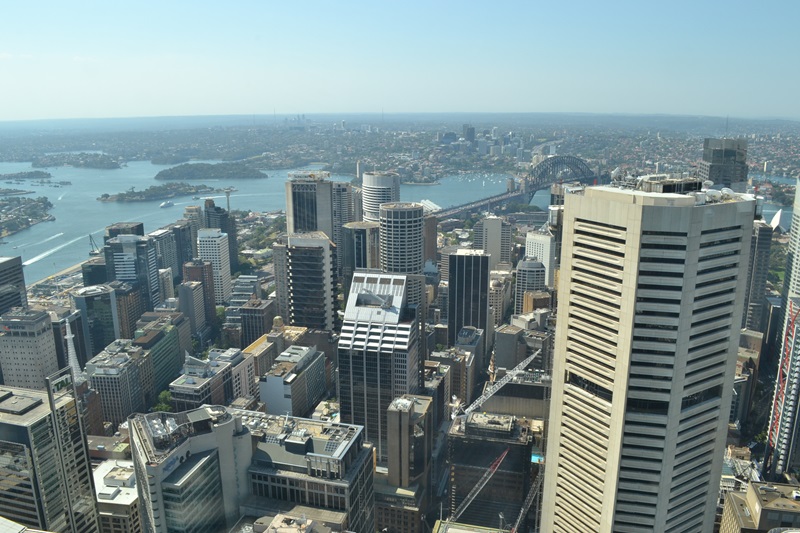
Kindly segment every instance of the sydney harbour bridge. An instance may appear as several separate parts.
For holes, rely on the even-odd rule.
[[[598,177],[583,160],[577,157],[565,155],[549,157],[535,166],[528,172],[517,177],[514,189],[498,195],[456,206],[446,208],[436,212],[436,217],[440,219],[452,218],[475,212],[485,211],[491,208],[508,203],[520,203],[529,204],[536,192],[558,182],[580,182],[586,184],[590,184],[596,181]]]

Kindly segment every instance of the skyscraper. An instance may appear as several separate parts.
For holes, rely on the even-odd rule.
[[[231,269],[229,252],[229,236],[216,228],[211,229],[201,229],[198,233],[198,254],[200,259],[211,263],[214,292],[214,301],[216,305],[224,305],[229,299],[231,292]]]
[[[178,259],[178,248],[175,233],[169,229],[162,228],[149,233],[148,236],[152,237],[155,245],[158,268],[162,269],[171,268],[172,276],[179,276],[181,271],[180,266],[182,266]],[[166,300],[166,297],[161,298]]]
[[[377,222],[379,219],[380,214],[379,209],[380,205],[384,203],[397,202],[400,200],[400,178],[399,174],[392,172],[364,172],[362,180],[362,187],[361,194],[362,198],[363,220]]]
[[[546,275],[545,284],[549,287],[554,287],[555,279],[555,270],[557,262],[556,253],[556,241],[555,237],[551,231],[549,224],[546,224],[539,229],[534,231],[529,231],[526,236],[525,249],[525,256],[540,261],[544,266]]]
[[[238,270],[238,233],[235,218],[226,210],[216,205],[212,199],[205,199],[204,220],[203,228],[210,229],[218,229],[227,235],[228,240],[229,270]],[[199,253],[199,241],[198,243],[198,255]]]
[[[751,249],[748,271],[748,282],[746,287],[745,310],[741,327],[763,332],[765,328],[764,319],[766,304],[766,284],[769,268],[770,254],[773,232],[772,226],[762,220],[756,220],[753,227]]]
[[[61,533],[96,533],[98,529],[91,469],[79,405],[69,368],[48,377],[42,391],[0,386],[0,455],[4,458],[0,464],[0,515],[32,528]]]
[[[501,217],[493,216],[488,216],[483,219],[475,223],[473,229],[473,248],[486,251],[490,256],[490,270],[494,270],[499,262],[503,262],[510,263],[512,247],[511,242],[511,224]]]
[[[490,314],[488,294],[489,290],[490,258],[489,254],[482,250],[461,249],[455,254],[449,256],[450,265],[449,269],[448,328],[448,346],[456,346],[456,338],[463,327],[472,326],[485,332],[489,331],[489,323],[493,321],[493,315]],[[483,368],[484,361],[479,361],[479,368]],[[486,347],[482,346],[482,354]]]
[[[203,298],[205,309],[205,322],[210,322],[216,319],[215,286],[213,268],[211,262],[197,258],[192,261],[185,263],[183,269],[183,275],[184,281],[194,281],[202,283],[203,287]]]
[[[364,426],[367,439],[375,444],[379,462],[386,462],[388,457],[387,438],[387,410],[393,399],[404,394],[419,393],[422,358],[419,348],[419,328],[415,309],[408,306],[407,276],[357,271],[353,277],[338,346],[341,421]]]
[[[273,246],[276,281],[276,300],[278,313],[292,325],[319,329],[334,330],[337,318],[335,304],[335,288],[336,284],[335,267],[335,247],[324,232],[317,231],[303,234],[287,235]]]
[[[82,325],[87,351],[91,359],[117,338],[120,338],[120,329],[115,290],[106,285],[95,285],[74,290],[71,294],[73,304],[76,309],[80,311],[83,317]]]
[[[184,219],[188,220],[192,242],[192,253],[191,257],[197,257],[197,236],[198,232],[203,226],[204,222],[204,218],[202,210],[200,206],[186,206],[184,209]]]
[[[8,386],[31,389],[45,389],[45,378],[59,371],[55,342],[52,329],[50,316],[46,311],[20,308],[16,308],[0,316],[0,367],[2,371],[3,383]]]
[[[354,271],[358,269],[378,269],[380,265],[379,245],[380,241],[379,222],[372,222],[361,221],[348,223],[343,226],[343,240],[342,247],[338,251],[342,261],[342,286],[348,289]]]
[[[564,234],[549,427],[542,521],[543,531],[612,531],[707,532],[713,528],[733,384],[755,201],[734,195],[724,198],[716,191],[700,192],[700,181],[644,178],[636,189],[593,187],[581,194],[566,194],[564,217]],[[677,185],[689,194],[653,192]]]
[[[151,310],[161,303],[161,297],[159,286],[157,254],[154,239],[140,235],[126,234],[119,234],[118,236],[109,238],[105,243],[104,250],[108,279],[138,284],[143,294],[147,310]]]
[[[286,213],[287,231],[291,234],[323,231],[340,251],[342,245],[342,225],[353,221],[352,204],[352,186],[348,183],[330,181],[330,173],[322,171],[290,172],[289,179],[285,184],[286,192]],[[337,256],[337,272],[341,273],[342,261]]]
[[[747,151],[747,139],[720,139],[706,138],[704,142],[703,157],[699,164],[699,175],[702,180],[712,180],[714,184],[733,189],[738,192],[745,192],[748,178],[748,169],[746,161]]]
[[[28,305],[26,288],[21,257],[0,257],[0,315],[15,307],[24,307]]]
[[[516,279],[514,303],[514,314],[520,314],[523,312],[524,296],[526,292],[537,292],[545,290],[546,286],[546,269],[542,262],[527,257],[518,263],[516,271],[517,274]]]

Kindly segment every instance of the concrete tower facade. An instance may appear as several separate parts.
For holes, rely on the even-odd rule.
[[[477,222],[476,222],[473,228],[473,235],[474,237],[473,248],[483,250],[490,254],[490,269],[494,270],[499,262],[511,263],[511,225],[505,219],[495,216],[489,216]]]
[[[231,283],[231,272],[228,240],[228,236],[219,229],[201,229],[198,233],[198,254],[201,259],[211,263],[214,286],[214,301],[216,305],[223,305],[230,297],[232,288]]]
[[[517,272],[515,289],[514,308],[514,314],[522,314],[524,305],[524,296],[526,292],[536,292],[545,290],[547,277],[546,268],[542,262],[530,258],[526,258],[518,263],[516,271]]]
[[[293,325],[319,329],[333,330],[337,320],[335,304],[335,246],[324,232],[317,231],[309,233],[289,235],[273,246],[276,281],[276,300],[278,314]]]
[[[752,199],[710,191],[701,193],[698,181],[643,178],[638,188],[593,187],[581,194],[566,194],[563,249],[549,426],[542,521],[543,532],[611,531],[708,532],[713,528],[729,414],[755,205]],[[673,185],[689,194],[664,193]]]
[[[404,394],[419,393],[419,378],[422,362],[419,346],[419,328],[415,309],[408,307],[407,288],[408,281],[406,276],[357,271],[352,281],[338,347],[341,418],[344,422],[363,425],[368,439],[376,445],[378,461],[386,463],[389,451],[387,447],[387,410],[393,399]]]
[[[45,378],[59,371],[56,347],[52,329],[50,316],[46,311],[16,308],[0,316],[0,365],[4,384],[14,387],[33,389],[45,389]]]
[[[362,203],[362,215],[364,221],[378,221],[380,216],[380,205],[384,203],[398,202],[400,199],[400,178],[399,174],[392,172],[364,172],[362,180],[362,187],[361,191]]]

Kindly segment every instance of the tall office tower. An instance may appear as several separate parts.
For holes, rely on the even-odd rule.
[[[744,192],[747,186],[748,176],[748,167],[746,162],[747,154],[747,139],[721,139],[705,138],[703,152],[703,159],[699,163],[699,177],[703,180],[712,180],[714,184],[733,189],[738,192]]]
[[[82,282],[83,286],[90,286],[103,284],[109,281],[106,269],[105,258],[101,256],[89,258],[89,260],[81,264]]]
[[[348,183],[330,181],[330,173],[321,171],[290,172],[289,180],[285,183],[287,208],[286,213],[287,231],[291,234],[305,233],[320,231],[325,233],[338,249],[342,249],[342,226],[353,220],[352,203],[352,186]],[[337,272],[341,272],[341,258],[337,258]]]
[[[487,332],[493,317],[490,313],[488,295],[491,256],[482,250],[460,249],[456,254],[450,256],[449,278],[448,319],[448,346],[455,346],[457,336],[464,326],[472,326]],[[480,348],[485,353],[485,345]]]
[[[343,226],[343,242],[338,254],[342,261],[342,283],[346,293],[349,292],[349,287],[354,271],[360,269],[380,269],[380,257],[379,253],[380,243],[379,222],[373,222],[361,221],[348,223]]]
[[[362,190],[360,187],[352,186],[351,191],[351,205],[352,221],[363,221],[363,205]]]
[[[210,533],[230,530],[240,517],[240,506],[265,508],[302,503],[298,513],[311,515],[325,509],[326,518],[342,525],[336,530],[369,533],[375,532],[372,466],[372,447],[365,439],[363,429],[357,426],[319,421],[207,405],[187,412],[138,414],[129,419],[134,466],[137,478],[149,480],[138,485],[144,531],[163,533],[177,530]]]
[[[228,238],[229,264],[229,270],[238,270],[238,239],[237,227],[235,219],[228,211],[220,207],[216,206],[212,199],[205,199],[204,223],[203,227],[207,229],[218,229],[223,233],[227,234]],[[200,253],[198,247],[198,254]]]
[[[116,294],[114,290],[107,285],[96,285],[73,290],[71,296],[74,308],[78,310],[82,315],[83,336],[87,353],[90,359],[119,337],[120,328],[117,309]]]
[[[28,305],[26,288],[21,257],[0,257],[0,315],[15,307],[25,307]]]
[[[434,215],[428,215],[424,217],[423,239],[424,243],[423,252],[423,262],[429,262],[436,263],[438,256],[437,257],[438,241],[438,218]]]
[[[249,346],[259,338],[270,331],[276,314],[276,306],[274,300],[251,299],[240,308],[241,328],[241,343],[242,347]]]
[[[200,259],[211,263],[214,293],[214,304],[223,306],[228,300],[232,291],[231,280],[231,268],[228,242],[228,236],[219,229],[201,229],[198,233],[198,254]]]
[[[549,287],[554,287],[555,279],[555,270],[557,262],[556,255],[556,241],[555,237],[550,229],[549,224],[546,224],[539,229],[534,231],[529,231],[526,236],[525,247],[525,257],[535,259],[544,265],[546,275],[545,284]]]
[[[210,322],[216,319],[215,289],[215,285],[213,268],[211,262],[197,258],[192,261],[184,264],[183,277],[185,281],[195,281],[203,284],[203,296],[206,321]]]
[[[107,240],[104,249],[108,279],[139,284],[145,300],[146,309],[150,310],[161,304],[161,295],[159,289],[157,254],[153,238],[137,235],[121,234]]]
[[[400,178],[399,174],[392,172],[364,172],[362,180],[362,187],[361,191],[362,201],[362,216],[364,221],[378,222],[380,217],[380,212],[379,208],[381,204],[399,202],[400,198]]]
[[[432,474],[433,438],[438,431],[433,424],[434,412],[433,398],[417,395],[404,395],[393,400],[387,412],[388,438],[389,454],[386,474],[376,473],[375,482],[375,499],[376,531],[404,531],[411,533],[422,533],[427,530],[424,520],[430,506],[432,495]]]
[[[116,340],[87,363],[85,373],[92,389],[96,390],[100,395],[104,421],[111,422],[115,428],[133,413],[147,411],[149,407],[155,403],[155,393],[153,362],[146,351],[129,340]]]
[[[114,291],[114,297],[116,300],[117,319],[116,324],[119,324],[119,332],[115,338],[128,339],[133,339],[136,329],[136,323],[145,311],[145,300],[142,295],[142,291],[139,285],[118,281],[114,281],[108,284]]]
[[[189,318],[191,327],[192,334],[194,335],[203,330],[206,325],[205,302],[204,303],[203,283],[195,281],[186,281],[178,286],[179,310]]]
[[[769,262],[773,231],[772,227],[763,220],[755,220],[752,232],[751,249],[748,271],[748,281],[745,294],[745,311],[741,327],[763,332],[765,327],[766,289],[767,274],[769,270]]]
[[[393,399],[404,394],[417,394],[420,388],[419,378],[423,357],[419,349],[419,329],[416,308],[408,305],[408,281],[406,276],[357,271],[353,277],[338,346],[340,401],[341,418],[345,422],[364,426],[366,438],[376,446],[378,461],[385,463],[388,457],[386,412]]]
[[[495,530],[501,516],[507,521],[513,521],[518,515],[530,485],[532,461],[534,422],[528,418],[481,411],[458,417],[448,430],[449,496],[450,514],[454,513],[483,476],[493,461],[505,454],[503,460],[477,497],[464,511],[458,521]],[[593,531],[578,528],[573,531]]]
[[[379,208],[380,260],[380,267],[384,272],[398,274],[419,275],[423,273],[424,261],[423,255],[424,245],[424,209],[422,204],[406,202],[382,203]],[[424,283],[415,281],[409,285],[409,292],[408,297],[411,304],[422,303]]]
[[[509,270],[496,270],[490,272],[490,276],[488,297],[494,323],[495,329],[503,323],[506,313],[511,309],[512,297],[513,273]]]
[[[59,371],[55,342],[53,335],[50,316],[46,311],[20,308],[15,308],[0,316],[0,367],[4,384],[13,387],[32,389],[45,389],[45,378]]]
[[[76,374],[80,373],[88,359],[85,340],[83,334],[83,317],[80,311],[50,303],[44,308],[50,316],[58,364],[58,368],[62,369],[71,366]]]
[[[91,468],[79,404],[69,368],[48,377],[41,391],[0,386],[0,454],[3,458],[0,471],[0,515],[29,527],[59,533],[96,533],[98,528]]]
[[[178,262],[178,253],[177,244],[174,233],[169,229],[162,228],[148,233],[148,236],[153,238],[156,250],[157,265],[159,269],[171,268],[173,275],[179,275],[180,271],[179,267],[183,264]]]
[[[121,235],[127,235],[144,236],[144,224],[141,222],[118,222],[105,227],[104,243],[113,238],[115,238]]]
[[[172,268],[158,269],[159,283],[159,291],[162,297],[162,304],[171,299],[175,299],[174,284],[173,286],[174,280]]]
[[[489,216],[475,223],[473,230],[473,248],[479,250],[483,250],[490,254],[490,269],[494,270],[500,262],[511,263],[511,257],[512,248],[511,239],[511,224],[501,217],[493,216]]]
[[[713,528],[733,384],[755,201],[734,195],[721,201],[717,191],[684,194],[655,192],[673,187],[685,191],[700,190],[700,180],[673,180],[642,177],[636,190],[606,186],[587,188],[584,194],[565,195],[563,252],[559,288],[559,318],[556,333],[545,481],[542,521],[543,531],[610,531],[708,532]]]
[[[522,314],[524,305],[524,296],[526,292],[539,292],[545,290],[547,286],[546,281],[547,278],[546,269],[542,262],[527,257],[518,263],[516,271],[516,279],[514,303],[514,314]]]
[[[335,267],[335,246],[324,232],[318,232],[290,235],[282,238],[273,246],[276,281],[276,300],[278,313],[292,325],[333,331],[337,322],[335,288],[336,284]]]
[[[173,270],[173,274],[180,279],[182,275],[182,267],[184,263],[193,259],[196,255],[193,245],[193,236],[190,221],[183,219],[164,227],[173,233],[175,239],[176,247],[177,265]],[[196,234],[194,239],[196,242]]]
[[[200,206],[186,206],[184,209],[184,213],[183,218],[187,220],[189,223],[192,241],[192,258],[197,257],[197,235],[200,229],[204,227],[204,215]]]
[[[449,282],[449,256],[458,252],[462,247],[455,245],[448,245],[439,249],[438,254],[438,267],[440,275],[440,282]]]

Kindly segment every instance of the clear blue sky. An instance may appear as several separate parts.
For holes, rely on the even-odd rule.
[[[723,1],[447,1],[211,1],[73,2],[4,2],[0,27],[0,121],[49,118],[235,114],[387,112],[545,112],[654,113],[800,119],[800,2],[792,0],[755,2]]]

